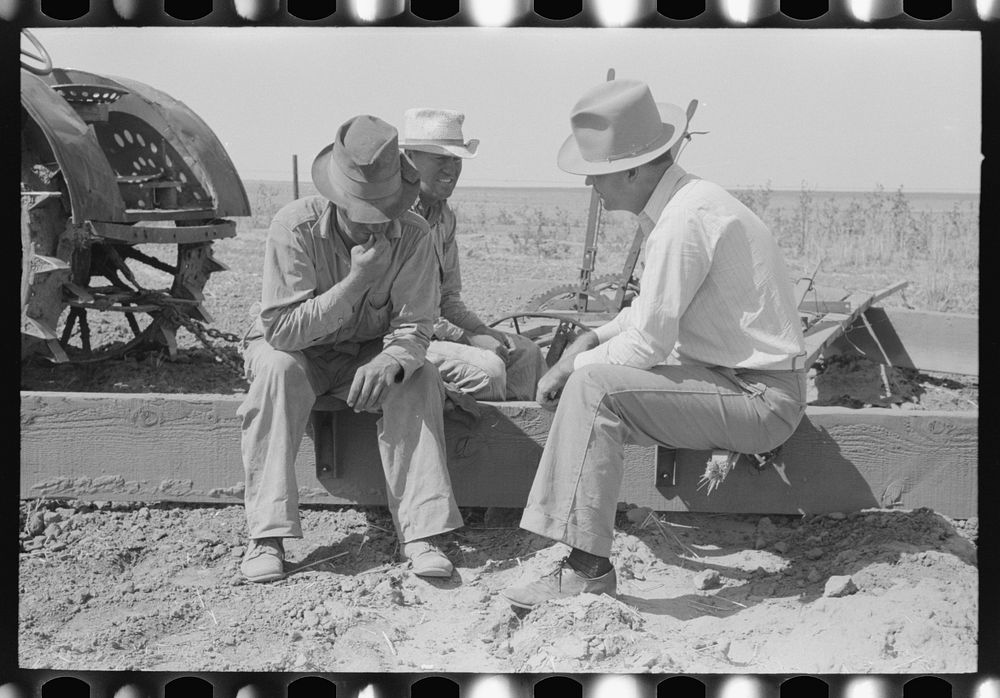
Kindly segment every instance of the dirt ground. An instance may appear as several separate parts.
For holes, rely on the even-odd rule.
[[[243,583],[236,570],[244,548],[242,508],[37,501],[22,503],[19,664],[28,668],[124,670],[381,672],[402,671],[558,672],[821,673],[968,672],[976,669],[977,615],[976,520],[951,521],[931,511],[864,511],[804,518],[683,514],[659,515],[636,509],[620,513],[612,556],[620,578],[618,599],[590,595],[547,603],[528,613],[516,612],[496,593],[510,584],[551,570],[568,549],[518,529],[513,511],[464,510],[466,527],[448,535],[446,549],[457,568],[450,580],[430,581],[413,576],[395,557],[396,543],[387,514],[379,508],[304,509],[305,539],[288,542],[288,578],[268,585]]]
[[[55,364],[35,357],[21,364],[21,390],[44,391],[152,393],[199,393],[234,395],[246,393],[247,382],[182,331],[178,335],[181,348],[176,360],[170,362],[158,353],[111,362],[88,364]],[[895,367],[884,368],[868,359],[850,356],[837,356],[818,364],[810,373],[809,405],[833,405],[856,408],[873,406],[898,409],[961,411],[978,410],[978,378],[973,376],[937,373],[931,374]],[[234,345],[217,344],[218,349],[231,359],[242,363]]]
[[[243,508],[32,500],[21,505],[19,665],[29,668],[127,670],[381,672],[391,671],[745,673],[956,673],[976,670],[978,577],[976,561],[977,520],[953,521],[928,510],[851,512],[809,518],[621,512],[612,557],[620,576],[618,598],[589,596],[547,603],[527,614],[517,613],[496,594],[504,587],[551,570],[569,550],[516,528],[517,511],[464,510],[466,527],[447,536],[447,550],[457,569],[451,580],[429,581],[413,576],[397,558],[391,522],[383,508],[313,508],[302,511],[306,538],[287,544],[289,577],[269,585],[244,584],[236,571],[245,546]],[[187,345],[176,363],[152,356],[97,366],[22,365],[21,386],[26,390],[243,393],[247,385],[206,351]],[[892,409],[977,410],[978,389],[975,379],[882,368],[860,358],[835,358],[811,371],[810,403],[854,407],[877,405]]]

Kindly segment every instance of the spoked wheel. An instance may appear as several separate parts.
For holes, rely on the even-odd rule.
[[[22,46],[20,49],[21,58],[20,63],[21,67],[34,74],[42,76],[52,73],[53,65],[51,59],[48,53],[38,40],[31,32],[26,29],[22,29],[21,32],[24,37],[28,39],[32,47],[31,49],[27,49]]]
[[[209,321],[199,305],[205,283],[212,272],[225,268],[211,257],[211,242],[138,245],[111,242],[91,235],[85,227],[73,224],[57,192],[45,197],[22,196],[22,356],[37,354],[58,362],[90,363],[123,356],[131,352],[165,349],[173,356],[176,352],[175,329],[188,318]]]
[[[214,262],[210,254],[211,242],[193,244],[137,246],[103,243],[91,245],[89,251],[89,265],[83,262],[80,275],[74,278],[75,297],[70,298],[60,324],[60,342],[70,362],[91,362],[123,356],[131,352],[166,349],[172,357],[176,354],[175,332],[188,316],[202,321],[208,319],[199,308],[202,289]],[[109,283],[96,286],[97,280]],[[165,261],[173,256],[174,264]]]
[[[558,361],[568,344],[591,328],[578,319],[557,313],[534,312],[526,311],[505,316],[492,322],[489,326],[530,338],[545,351],[546,364],[551,367]]]
[[[542,311],[555,312],[577,311],[577,300],[580,287],[576,284],[567,284],[554,287],[535,296],[527,302],[528,311]],[[620,285],[620,275],[611,274],[592,278],[586,293],[587,299],[587,312],[606,313],[617,313],[615,297]],[[626,298],[635,290],[635,286],[629,283],[626,289]]]

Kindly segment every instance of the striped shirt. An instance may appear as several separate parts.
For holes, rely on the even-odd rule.
[[[667,364],[695,364],[726,367],[781,370],[791,368],[795,357],[806,353],[791,281],[776,241],[759,218],[723,188],[687,173],[675,163],[666,171],[637,219],[645,235],[645,265],[640,280],[638,296],[613,319],[596,330],[600,345],[574,357],[574,369],[594,362],[644,368]]]

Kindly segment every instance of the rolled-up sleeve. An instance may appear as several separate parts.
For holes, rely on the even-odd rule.
[[[627,314],[622,313],[598,333],[601,345],[574,357],[574,369],[592,363],[604,363],[645,369],[665,363],[677,340],[680,319],[707,275],[711,265],[712,251],[699,219],[682,210],[671,211],[667,209],[647,240],[646,263],[640,283],[640,290]]]
[[[300,350],[335,338],[336,333],[352,315],[357,299],[349,297],[338,284],[317,295],[317,278],[313,251],[306,248],[309,244],[303,235],[276,218],[270,226],[266,244],[262,285],[262,300],[260,316],[265,338],[274,348],[285,351]]]
[[[394,311],[390,321],[390,328],[383,341],[383,353],[395,359],[404,370],[404,380],[423,365],[438,309],[437,304],[440,282],[432,243],[429,234],[423,231],[408,230],[403,234],[416,236],[410,244],[409,255],[401,265],[398,274],[391,287],[390,296]]]

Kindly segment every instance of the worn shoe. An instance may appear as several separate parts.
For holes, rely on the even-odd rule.
[[[567,564],[567,560],[563,559],[554,571],[533,582],[509,588],[499,593],[513,606],[526,609],[530,609],[543,602],[551,599],[568,597],[584,593],[616,595],[617,583],[616,572],[613,568],[605,574],[595,578],[586,578]]]
[[[263,583],[278,580],[284,578],[284,553],[282,540],[278,538],[263,538],[259,539],[252,539],[249,543],[240,566],[241,573],[250,581]]]
[[[413,573],[419,576],[432,577],[451,577],[453,570],[453,565],[437,546],[426,539],[422,539],[403,544],[401,548],[402,555],[411,563]]]

